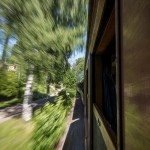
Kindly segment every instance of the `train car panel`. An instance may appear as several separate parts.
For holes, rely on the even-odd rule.
[[[150,29],[149,27],[150,23],[149,19],[150,9],[150,2],[145,0],[141,1],[129,0],[114,1],[109,0],[95,1],[90,0],[89,19],[87,45],[85,64],[85,91],[84,95],[85,103],[85,117],[87,121],[87,150],[93,150],[106,149],[110,150],[115,149],[129,149],[134,150],[149,149],[150,145],[150,139],[149,135],[150,131],[150,100],[149,102],[150,94],[149,95],[150,88],[150,67],[149,63],[150,55],[150,47],[149,43],[150,39]]]
[[[124,104],[124,117],[125,142],[125,149],[132,150],[139,150],[143,149],[147,150],[150,149],[150,135],[149,137],[150,129],[150,72],[150,23],[149,19],[150,9],[150,2],[146,0],[139,1],[129,0],[123,0],[120,5],[121,9],[121,14],[120,18],[121,24],[121,42],[122,64],[122,84]]]

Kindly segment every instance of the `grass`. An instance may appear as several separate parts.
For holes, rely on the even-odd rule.
[[[0,149],[3,150],[32,150],[31,145],[32,147],[32,141],[30,140],[32,131],[33,129],[33,123],[31,122],[25,122],[19,118],[14,118],[16,119],[12,119],[1,124],[0,125]]]
[[[0,150],[49,150],[53,150],[55,146],[58,142],[62,135],[65,129],[66,125],[66,118],[70,109],[72,106],[72,100],[74,96],[75,95],[70,92],[69,98],[66,94],[66,90],[63,90],[55,100],[56,101],[52,104],[51,104],[47,102],[42,108],[35,111],[34,117],[32,122],[25,122],[19,118],[14,118],[8,121],[1,124],[0,125]]]
[[[75,95],[70,92],[70,96],[69,98],[66,94],[66,90],[61,90],[63,91],[59,92],[59,96],[55,99],[54,103],[52,104],[48,102],[40,109],[35,111],[34,118],[35,127],[34,130],[32,140],[33,138],[33,149],[36,150],[53,150],[56,145],[63,134],[64,131],[66,126],[66,118],[70,109],[72,106],[72,101],[74,96]]]

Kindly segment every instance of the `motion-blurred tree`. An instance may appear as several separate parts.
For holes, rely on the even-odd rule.
[[[86,22],[87,16],[86,8],[87,2],[83,0],[69,0],[50,0],[52,1],[44,0],[36,0],[32,1],[18,0],[13,1],[11,0],[3,0],[0,4],[0,6],[3,5],[2,12],[5,10],[5,14],[14,24],[7,27],[13,30],[17,38],[17,44],[13,47],[12,60],[17,63],[26,67],[29,73],[27,82],[26,87],[24,102],[24,108],[29,109],[32,96],[33,72],[39,72],[35,70],[40,70],[46,74],[50,75],[53,80],[58,79],[57,75],[62,75],[61,73],[65,72],[69,67],[68,63],[68,59],[74,49],[83,45],[83,35],[85,31]],[[29,118],[24,120],[31,119],[31,110],[28,114]]]
[[[6,57],[8,46],[9,40],[10,40],[12,35],[13,35],[15,27],[14,28],[15,23],[13,18],[12,20],[12,15],[11,13],[7,13],[8,9],[10,12],[8,5],[6,5],[2,0],[0,3],[0,25],[1,33],[2,31],[5,37],[5,40],[3,48],[1,61],[2,65],[1,63],[1,68],[3,68],[6,61]]]

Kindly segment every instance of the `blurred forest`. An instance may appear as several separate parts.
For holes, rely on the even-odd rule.
[[[87,17],[87,7],[88,1],[84,0],[76,0],[78,1],[70,0],[54,0],[49,1],[47,0],[36,0],[32,1],[16,0],[15,1],[9,0],[4,0],[0,2],[0,41],[3,46],[1,49],[0,74],[0,101],[12,100],[17,97],[19,102],[24,99],[23,92],[24,94],[24,90],[28,90],[29,94],[30,95],[35,91],[39,90],[38,86],[42,85],[43,89],[39,92],[46,94],[46,83],[47,78],[50,78],[50,82],[54,84],[65,84],[66,74],[74,74],[72,71],[68,60],[76,48],[77,49],[82,49],[85,44],[84,37],[86,33]],[[32,88],[31,92],[26,86],[28,77],[32,75],[33,79],[33,83],[29,83]],[[10,41],[15,41],[16,44],[11,47],[9,44]],[[27,101],[31,101],[29,97],[32,99],[29,95]],[[45,90],[45,93],[41,92]]]
[[[75,51],[76,50],[82,50],[85,46],[86,42],[84,37],[86,36],[87,24],[88,2],[87,0],[4,0],[0,2],[0,56],[0,110],[4,110],[8,107],[12,108],[21,105],[22,115],[20,114],[17,120],[13,119],[7,122],[16,126],[14,133],[10,132],[10,126],[4,123],[0,125],[0,130],[3,130],[2,136],[5,137],[2,142],[0,140],[0,146],[3,149],[11,149],[10,144],[6,145],[7,141],[14,143],[16,149],[25,149],[24,145],[28,145],[26,149],[36,149],[40,150],[47,149],[53,149],[58,142],[65,129],[65,121],[69,111],[72,106],[74,98],[76,94],[76,86],[78,81],[83,79],[83,74],[84,58],[78,59],[72,67],[70,65],[68,60]],[[41,99],[46,100],[46,104],[43,105],[42,108],[33,111],[32,102]],[[24,130],[28,131],[29,125],[33,128],[29,130],[28,134],[24,135]],[[20,138],[20,144],[17,140],[13,142],[14,137]],[[21,122],[21,116],[24,121],[32,121],[29,123]],[[56,97],[54,101],[50,103],[52,96]],[[26,137],[31,138],[24,141]],[[33,131],[32,135],[29,133]]]

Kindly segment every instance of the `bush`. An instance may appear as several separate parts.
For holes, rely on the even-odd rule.
[[[66,91],[68,91],[71,98],[75,97],[76,95],[76,90],[74,89],[69,89]]]
[[[42,84],[35,83],[33,87],[33,95],[32,100],[37,100],[43,98],[47,97],[46,96],[46,86],[44,85],[40,85]]]
[[[64,99],[70,97],[71,98],[75,97],[75,92],[76,94],[75,90],[71,89],[65,89],[61,90],[58,94],[59,96],[63,96]],[[67,94],[67,93],[69,93],[68,97]]]
[[[66,89],[61,90],[58,94],[59,96],[63,96],[63,97],[67,96],[66,93],[67,92]]]
[[[36,150],[50,150],[54,149],[55,145],[57,144],[63,133],[66,125],[66,117],[72,105],[71,104],[73,103],[67,103],[65,102],[69,100],[64,99],[63,100],[63,96],[59,96],[58,99],[57,97],[54,104],[50,104],[49,102],[46,103],[43,108],[36,111],[35,114],[35,129],[34,129],[32,138],[33,140],[33,149]],[[69,98],[70,102],[71,100]]]
[[[0,96],[5,97],[14,97],[18,95],[19,88],[18,87],[17,73],[15,72],[4,70],[2,71],[0,71]]]
[[[76,77],[75,72],[74,72],[71,70],[69,70],[69,72],[68,70],[64,76],[63,82],[66,87],[69,88],[75,88],[76,86],[77,81]]]
[[[37,100],[43,98],[47,97],[46,96],[46,94],[42,93],[39,92],[35,90],[34,92],[33,90],[33,95],[32,100]]]

